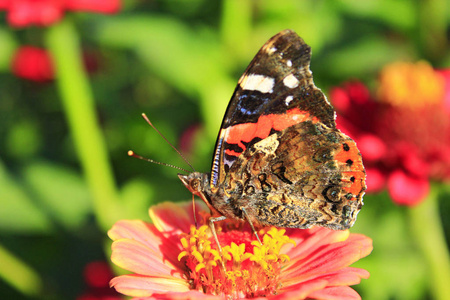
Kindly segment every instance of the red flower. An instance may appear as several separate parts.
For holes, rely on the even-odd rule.
[[[362,153],[367,170],[367,180],[368,192],[375,192],[386,186],[392,198],[397,204],[412,205],[419,203],[428,195],[430,180],[450,180],[450,71],[434,71],[431,66],[424,62],[414,63],[396,63],[386,66],[381,73],[379,85],[376,97],[370,95],[367,88],[360,82],[345,83],[343,87],[335,88],[331,91],[331,98],[339,112],[337,121],[340,127],[356,140]]]
[[[0,10],[5,10],[8,12],[7,19],[10,25],[14,27],[23,27],[32,25],[43,26],[47,26],[59,21],[62,17],[65,11],[88,11],[108,14],[109,13],[116,13],[120,8],[120,0],[0,0]]]
[[[83,293],[83,295],[77,297],[76,300],[118,300],[123,299],[115,291],[110,289],[108,283],[113,277],[112,271],[106,262],[102,261],[95,261],[87,264],[84,269],[83,273],[85,281],[88,286],[88,290]]]
[[[32,46],[21,46],[16,52],[13,57],[11,67],[12,73],[18,77],[37,82],[46,82],[54,79],[55,75],[53,66],[50,55],[45,49]],[[83,51],[83,60],[85,68],[88,73],[94,73],[101,67],[99,66],[101,58],[97,53],[90,51]]]
[[[51,80],[54,78],[54,72],[51,60],[49,55],[46,50],[40,48],[29,46],[22,46],[15,54],[12,63],[12,71],[16,76],[30,80],[39,82],[43,82]]]
[[[361,278],[368,278],[369,273],[362,269],[347,267],[359,259],[368,255],[372,249],[372,241],[363,235],[351,234],[347,231],[335,231],[319,227],[306,230],[297,229],[291,230],[267,228],[258,231],[263,244],[255,241],[248,225],[231,220],[215,223],[222,249],[222,256],[218,251],[208,227],[204,225],[197,227],[193,226],[192,203],[180,205],[172,203],[165,203],[151,208],[149,212],[154,224],[149,224],[137,220],[131,221],[123,220],[116,223],[108,233],[113,242],[111,259],[117,265],[134,273],[116,277],[110,283],[118,292],[141,299],[240,299],[244,298],[267,299],[360,299],[359,295],[349,286],[360,282]],[[199,217],[200,225],[206,223],[209,215]],[[197,204],[197,210],[202,209]]]

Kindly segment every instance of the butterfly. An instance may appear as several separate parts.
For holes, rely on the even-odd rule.
[[[212,212],[210,224],[215,237],[214,222],[227,219],[240,219],[248,222],[256,233],[254,227],[267,226],[298,228],[308,228],[314,225],[339,230],[347,229],[353,225],[363,204],[363,196],[366,189],[364,168],[361,155],[354,141],[336,128],[335,111],[323,92],[315,86],[310,68],[311,48],[293,30],[284,30],[267,41],[253,59],[240,79],[227,108],[217,139],[210,173],[193,172],[187,175],[178,175],[185,186],[204,201]]]

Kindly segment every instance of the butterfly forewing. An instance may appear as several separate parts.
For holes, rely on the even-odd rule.
[[[205,174],[195,172],[188,175],[179,175],[181,179],[191,192],[202,197],[216,217],[211,220],[240,219],[248,221],[251,225],[305,228],[316,225],[337,229],[345,229],[352,226],[362,205],[362,197],[366,188],[365,173],[360,153],[354,141],[336,128],[334,110],[322,92],[313,83],[312,73],[309,68],[311,55],[311,48],[293,31],[285,30],[274,36],[260,49],[240,79],[229,104],[217,139],[210,178]]]
[[[293,31],[285,30],[271,38],[258,52],[240,79],[226,111],[218,137],[212,165],[211,180],[211,188],[213,189],[224,180],[225,175],[236,160],[248,147],[276,132],[303,121],[310,120],[323,123],[330,127],[335,127],[335,115],[332,107],[328,102],[325,96],[314,84],[311,72],[309,68],[311,53],[310,47]]]

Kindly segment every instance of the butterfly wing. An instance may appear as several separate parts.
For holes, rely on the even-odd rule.
[[[235,161],[220,187],[218,194],[228,197],[212,198],[212,203],[221,209],[223,214],[233,217],[240,217],[245,209],[251,223],[255,225],[284,227],[307,228],[313,225],[317,225],[338,230],[346,229],[352,226],[363,204],[362,199],[365,189],[365,174],[361,156],[353,140],[335,128],[329,127],[319,122],[315,123],[308,120],[294,125],[273,134],[249,147]]]
[[[229,104],[219,133],[213,158],[210,185],[214,193],[237,158],[248,148],[272,134],[304,121],[320,122],[331,128],[335,128],[335,112],[323,93],[314,84],[310,68],[311,48],[294,32],[290,30],[285,30],[272,37],[258,52],[240,79]]]

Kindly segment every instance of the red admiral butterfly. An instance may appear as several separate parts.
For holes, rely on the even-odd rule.
[[[271,38],[258,52],[240,79],[226,111],[217,140],[210,174],[195,172],[188,175],[179,174],[179,178],[192,193],[201,197],[212,211],[211,228],[214,234],[213,222],[228,218],[246,220],[252,226],[268,226],[306,228],[316,225],[338,230],[346,229],[352,226],[363,204],[362,199],[365,189],[365,172],[360,153],[354,141],[336,128],[335,112],[323,93],[314,85],[310,66],[311,48],[293,31],[285,30]]]

